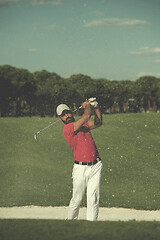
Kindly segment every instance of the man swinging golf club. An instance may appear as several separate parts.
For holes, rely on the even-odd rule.
[[[90,130],[98,127],[102,125],[102,117],[97,103],[96,98],[91,98],[80,105],[84,109],[84,113],[79,119],[75,121],[72,113],[68,106],[64,104],[60,104],[57,108],[57,114],[60,120],[64,123],[63,132],[64,137],[70,145],[73,151],[74,158],[75,162],[74,163],[72,175],[73,181],[73,194],[69,204],[68,217],[69,220],[78,218],[80,204],[85,193],[86,188],[87,190],[87,220],[93,221],[97,220],[98,216],[99,208],[100,186],[102,167],[102,163],[97,149],[94,141],[91,135]],[[94,108],[95,118],[94,120],[89,120],[91,116],[91,106]]]

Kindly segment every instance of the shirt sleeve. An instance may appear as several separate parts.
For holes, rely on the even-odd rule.
[[[64,126],[63,131],[63,133],[65,137],[70,137],[74,135],[74,132],[73,123],[74,122],[70,123]]]
[[[88,129],[89,127],[89,125],[88,120],[83,126],[87,127]]]

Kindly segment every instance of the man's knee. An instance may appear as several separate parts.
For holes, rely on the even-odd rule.
[[[70,203],[71,204],[75,206],[79,206],[82,200],[82,196],[74,196],[76,197],[73,196]]]
[[[98,205],[99,203],[99,192],[97,192],[95,191],[94,193],[90,194],[88,194],[87,199],[88,204],[93,207]]]

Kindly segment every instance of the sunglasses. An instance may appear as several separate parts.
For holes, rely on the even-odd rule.
[[[63,118],[66,114],[73,113],[69,110],[64,110],[61,115]]]

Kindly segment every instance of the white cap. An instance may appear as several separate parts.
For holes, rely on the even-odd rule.
[[[57,115],[60,116],[64,110],[70,110],[70,108],[65,104],[60,104],[57,108],[56,112],[57,110]]]

